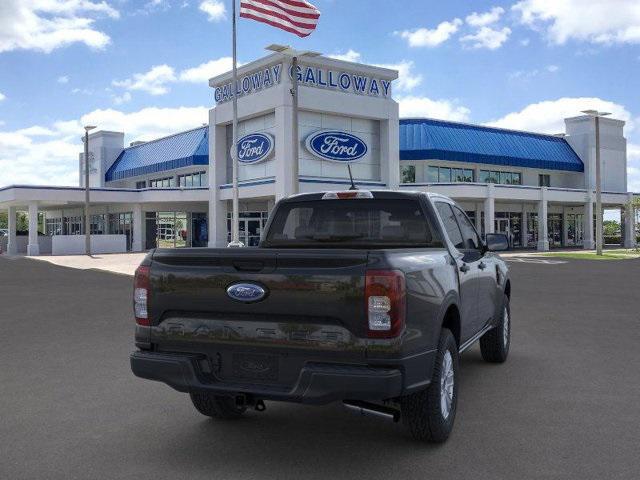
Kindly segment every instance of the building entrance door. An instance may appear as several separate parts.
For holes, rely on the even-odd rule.
[[[510,223],[508,218],[506,219],[496,219],[495,222],[495,229],[496,233],[502,233],[507,234],[509,231],[509,225]]]
[[[558,247],[562,246],[563,240],[563,221],[562,214],[549,214],[547,220],[548,235],[549,247]]]
[[[573,246],[579,246],[583,244],[583,237],[584,233],[583,229],[584,215],[580,214],[567,214],[567,233],[568,245]]]
[[[246,247],[257,247],[259,243],[263,227],[266,223],[268,215],[268,212],[240,212],[239,223],[239,239]],[[228,241],[231,242],[231,214],[229,213],[227,217],[227,223]]]
[[[240,219],[239,224],[240,241],[244,243],[247,247],[254,247],[258,246],[260,240],[261,230],[261,219]]]

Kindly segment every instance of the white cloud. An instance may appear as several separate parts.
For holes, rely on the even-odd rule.
[[[627,121],[626,132],[633,131],[634,123],[631,115],[624,106],[598,98],[581,97],[577,98],[566,97],[558,99],[531,104],[519,111],[510,113],[499,119],[486,123],[490,126],[553,134],[565,132],[564,119],[581,115],[581,111],[589,109],[611,112],[613,118]]]
[[[125,131],[127,143],[136,140],[149,140],[199,126],[208,121],[208,107],[202,107],[146,108],[135,112],[127,113],[115,109],[95,110],[75,120],[58,121],[48,126],[34,126],[12,131],[0,131],[0,171],[4,172],[0,178],[0,186],[15,184],[78,185],[78,155],[82,148],[80,138],[83,132],[82,125],[93,123],[103,130]]]
[[[487,26],[483,26],[474,34],[469,34],[460,38],[461,43],[471,44],[471,48],[478,49],[485,48],[491,50],[495,50],[501,47],[507,40],[511,33],[511,29],[507,27],[498,30]]]
[[[552,44],[563,44],[570,40],[584,41],[599,44],[626,43],[640,43],[640,3],[636,0],[521,0],[511,8],[520,15],[520,22],[536,30],[542,31]]]
[[[83,43],[91,48],[102,49],[110,42],[109,36],[93,26],[95,19],[101,17],[119,18],[119,12],[109,5],[106,1],[76,0],[1,0],[0,5],[0,52],[22,49],[31,50],[36,50],[48,53],[55,49],[75,43]]]
[[[501,7],[494,7],[489,11],[484,13],[480,13],[474,12],[465,18],[466,23],[471,26],[477,27],[481,27],[489,25],[494,23],[498,21],[504,13],[506,11]]]
[[[339,53],[328,55],[328,57],[339,60],[350,62],[361,62],[361,53],[357,52],[350,48],[347,52],[341,54]]]
[[[1,91],[0,94],[0,102],[6,99],[6,97]]]
[[[519,42],[521,46],[525,46],[525,47],[529,45],[530,44],[530,40],[529,38],[525,38],[521,40]]]
[[[137,90],[146,92],[152,95],[163,95],[169,92],[167,84],[176,81],[176,76],[173,68],[165,64],[154,66],[147,72],[134,74],[133,77],[121,81],[115,80],[112,83],[113,86],[124,88],[128,90]]]
[[[65,75],[66,76],[59,76],[57,79],[57,83],[62,84],[67,84],[69,81],[69,77]]]
[[[414,47],[435,47],[447,41],[452,35],[456,33],[462,24],[462,20],[455,18],[454,20],[441,22],[435,29],[420,28],[415,30],[406,30],[399,32],[395,32],[395,34],[408,41],[409,46]]]
[[[397,70],[399,75],[398,79],[394,84],[395,90],[399,92],[407,92],[413,89],[422,83],[423,79],[422,75],[414,72],[415,65],[413,61],[404,60],[393,64],[373,64],[374,66],[388,69]],[[362,62],[362,55],[358,52],[350,49],[345,53],[341,54],[337,53],[328,56],[335,59],[352,62]]]
[[[526,70],[519,70],[511,73],[507,76],[511,80],[523,80],[527,81],[539,76],[540,75],[546,73],[552,74],[557,73],[560,69],[560,67],[556,65],[548,65],[542,70],[538,69]]]
[[[404,60],[395,64],[376,64],[375,66],[388,69],[397,70],[399,75],[398,80],[395,81],[394,85],[394,89],[399,92],[407,92],[413,89],[422,83],[423,79],[423,75],[413,72],[415,62]]]
[[[119,105],[130,102],[132,98],[132,96],[129,91],[125,91],[122,95],[118,96],[118,95],[113,96],[113,98],[114,104]]]
[[[198,9],[207,14],[209,21],[214,22],[220,21],[226,19],[226,11],[225,4],[220,0],[206,0],[201,2]]]
[[[209,79],[229,71],[232,69],[233,57],[222,57],[199,65],[195,67],[186,69],[181,71],[178,80],[186,82],[207,84]]]
[[[399,105],[401,118],[424,117],[463,122],[469,121],[471,111],[466,107],[458,105],[456,101],[442,100],[433,100],[427,97],[413,96],[405,96],[397,98]]]

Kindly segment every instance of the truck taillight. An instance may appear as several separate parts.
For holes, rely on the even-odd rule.
[[[405,327],[406,294],[405,277],[402,272],[395,270],[367,270],[365,281],[365,295],[368,323],[368,338],[390,338],[399,336]]]
[[[149,277],[150,271],[150,267],[146,266],[139,266],[136,270],[134,280],[134,292],[133,296],[134,302],[134,312],[137,325],[146,326],[150,325],[148,314],[148,297],[150,282]]]

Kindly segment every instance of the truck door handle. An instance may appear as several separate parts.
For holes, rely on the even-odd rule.
[[[478,266],[479,269],[484,270],[484,269],[488,267],[487,266],[484,262],[480,262]]]
[[[467,273],[470,269],[470,268],[466,263],[461,266],[460,267],[460,271],[464,273]]]

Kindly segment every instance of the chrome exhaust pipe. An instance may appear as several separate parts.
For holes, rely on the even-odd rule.
[[[374,416],[397,422],[400,420],[400,411],[391,407],[384,406],[364,401],[356,400],[346,400],[342,403],[348,410],[364,416]]]

